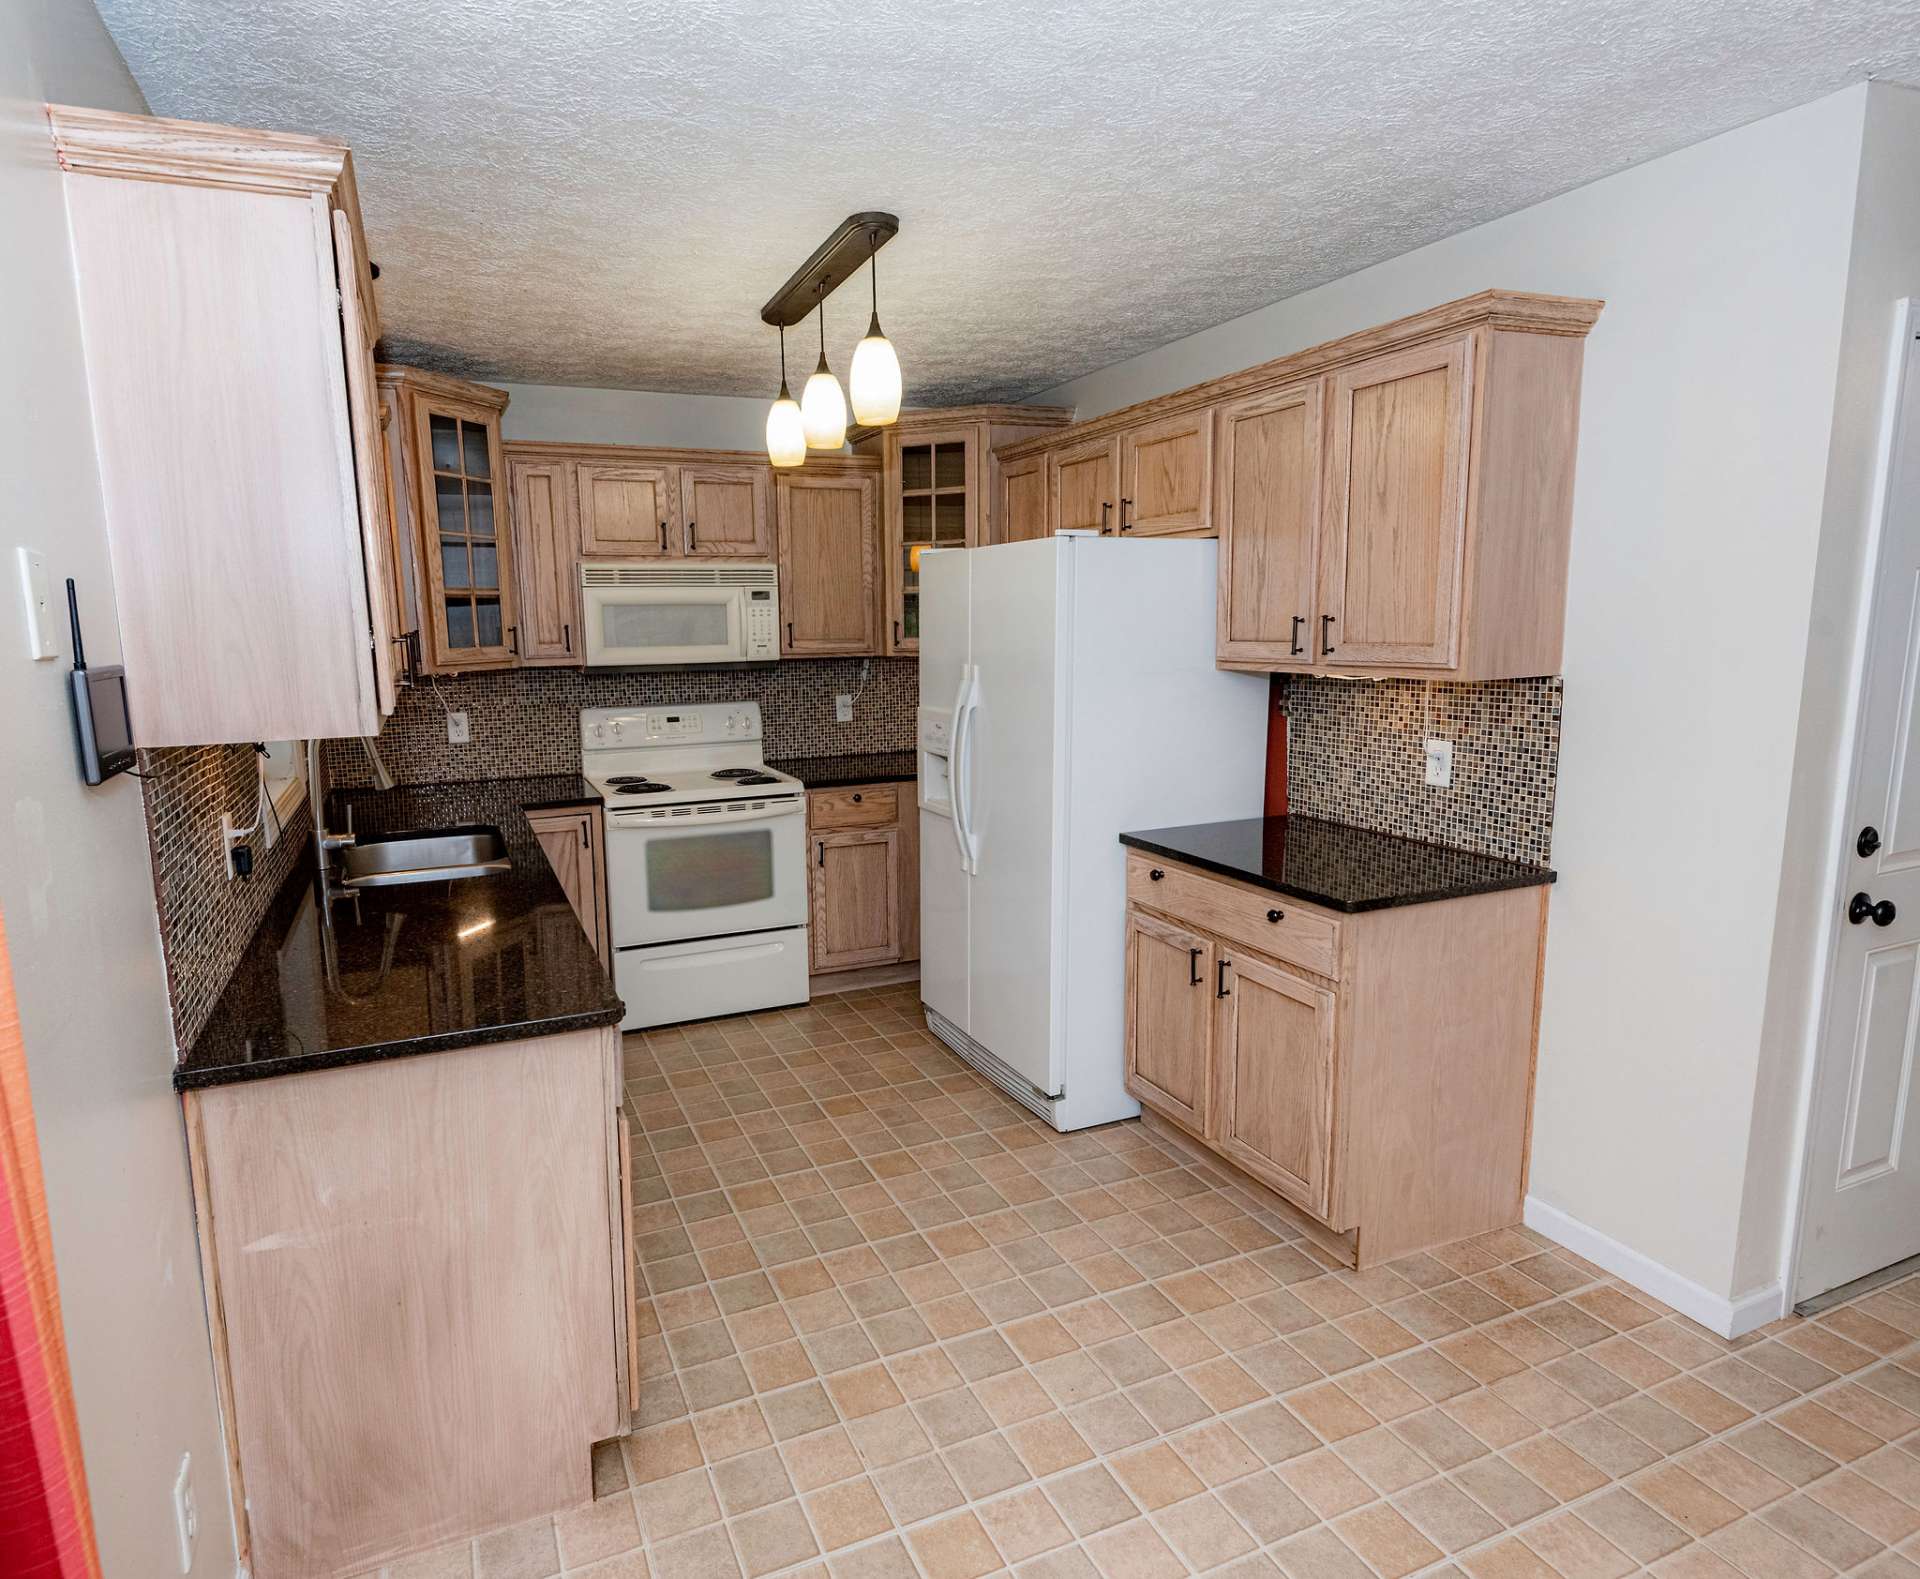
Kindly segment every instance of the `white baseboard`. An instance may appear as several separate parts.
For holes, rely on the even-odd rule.
[[[1725,1338],[1739,1337],[1784,1315],[1789,1307],[1785,1287],[1778,1281],[1729,1300],[1531,1195],[1524,1202],[1523,1221],[1528,1226]]]

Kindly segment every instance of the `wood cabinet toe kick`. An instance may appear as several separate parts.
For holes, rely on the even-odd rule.
[[[189,1091],[183,1096],[215,1361],[243,1562],[257,1579],[297,1579],[361,1571],[456,1539],[590,1502],[592,1445],[629,1429],[633,1315],[630,1165],[620,1126],[620,1034],[610,1026]]]
[[[1521,888],[1352,914],[1329,911],[1157,857],[1128,855],[1126,929],[1126,1063],[1128,1088],[1146,1108],[1296,1210],[1321,1247],[1362,1268],[1519,1221],[1526,1182],[1547,887]]]

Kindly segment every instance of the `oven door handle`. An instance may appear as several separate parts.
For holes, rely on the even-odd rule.
[[[804,800],[796,800],[781,804],[711,813],[691,813],[683,817],[659,817],[646,813],[623,817],[619,811],[612,812],[608,820],[611,831],[661,831],[669,829],[690,829],[750,821],[765,821],[799,814],[804,808]]]

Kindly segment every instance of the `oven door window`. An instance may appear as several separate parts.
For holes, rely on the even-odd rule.
[[[650,841],[646,847],[647,910],[654,913],[682,912],[738,906],[772,899],[775,893],[774,840],[770,828],[752,828]]]

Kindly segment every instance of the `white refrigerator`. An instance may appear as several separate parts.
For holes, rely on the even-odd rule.
[[[1215,669],[1216,541],[1143,541],[1074,533],[1036,541],[925,553],[921,560],[918,797],[921,820],[921,994],[932,1030],[963,1058],[1057,1128],[1069,1130],[1134,1116],[1140,1109],[1124,1088],[1124,831],[1259,816],[1264,798],[1268,677]]]

